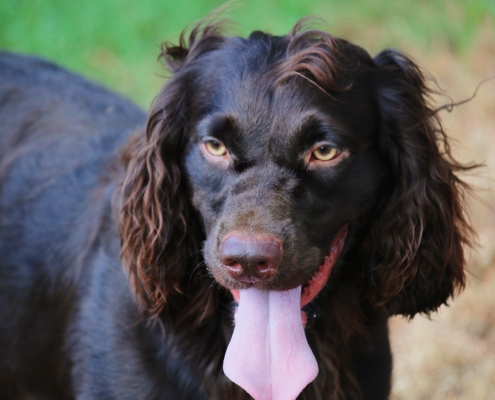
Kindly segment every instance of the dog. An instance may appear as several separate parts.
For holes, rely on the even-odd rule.
[[[173,74],[145,114],[128,100],[39,58],[0,53],[0,399],[238,399],[275,400],[306,399],[386,399],[390,394],[392,361],[386,322],[391,315],[430,314],[465,286],[463,246],[470,242],[471,228],[465,215],[463,196],[465,186],[456,174],[466,168],[451,156],[448,138],[429,99],[432,92],[421,70],[410,58],[394,50],[384,50],[373,58],[362,48],[321,31],[308,29],[301,20],[288,35],[279,37],[256,31],[246,38],[225,36],[221,23],[203,22],[181,36],[179,45],[163,45],[162,54]]]

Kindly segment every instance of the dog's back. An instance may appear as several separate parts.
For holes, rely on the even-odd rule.
[[[72,345],[65,340],[73,315],[85,306],[75,302],[76,292],[90,289],[88,282],[90,274],[88,258],[94,258],[99,239],[95,232],[114,235],[114,260],[118,260],[118,237],[108,208],[117,181],[119,150],[135,130],[144,126],[145,114],[131,103],[99,86],[40,59],[0,52],[0,398],[4,399],[16,394],[14,378],[41,394],[64,399],[67,395],[69,365],[73,362],[62,356],[63,348]],[[101,230],[101,225],[107,223],[109,228]],[[58,381],[57,386],[50,387],[54,381]]]

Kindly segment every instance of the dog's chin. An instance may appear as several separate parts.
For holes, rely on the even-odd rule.
[[[269,290],[281,291],[290,290],[301,285],[301,299],[300,304],[301,308],[312,302],[325,286],[340,255],[344,246],[346,237],[348,232],[348,224],[344,224],[334,237],[322,264],[318,267],[313,275],[308,281],[291,286],[281,288],[269,281],[265,282],[251,283],[236,281],[218,271],[212,271],[214,277],[220,285],[224,287],[230,291],[235,301],[239,304],[240,298],[240,290],[247,289],[254,287],[260,290],[271,291]],[[303,316],[304,324],[306,319],[305,311],[301,311]]]

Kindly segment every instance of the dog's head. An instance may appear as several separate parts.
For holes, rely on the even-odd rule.
[[[412,61],[398,52],[385,51],[372,58],[361,48],[322,32],[302,30],[298,24],[288,36],[277,37],[255,31],[247,39],[223,36],[215,24],[198,27],[178,46],[165,46],[163,54],[174,74],[155,100],[149,116],[146,135],[135,143],[122,190],[121,221],[122,253],[138,298],[147,310],[171,320],[191,316],[200,324],[215,311],[218,287],[212,284],[211,275],[217,283],[233,292],[250,287],[280,291],[302,286],[308,302],[321,290],[353,284],[360,289],[359,297],[388,311],[407,315],[434,310],[464,284],[462,244],[467,241],[468,226],[463,215],[461,183],[453,173],[462,167],[451,159],[447,141],[436,115],[428,103],[428,91],[423,75]]]

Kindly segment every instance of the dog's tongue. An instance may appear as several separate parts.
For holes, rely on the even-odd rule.
[[[293,400],[318,375],[318,368],[316,360],[307,342],[302,321],[300,304],[301,294],[301,286],[291,290],[281,292],[271,291],[263,291],[253,288],[240,291],[240,297],[233,335],[225,356],[223,368],[228,378],[243,388],[256,400]]]

